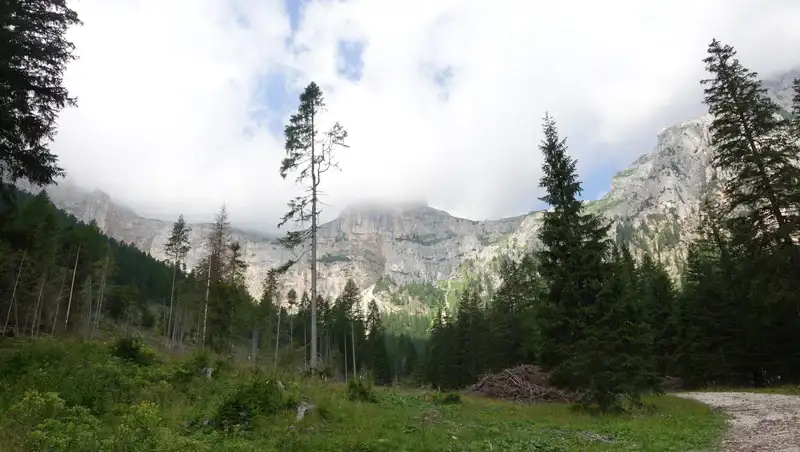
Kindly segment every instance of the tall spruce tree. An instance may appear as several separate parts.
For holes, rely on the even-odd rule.
[[[172,261],[173,272],[170,293],[169,309],[166,334],[169,335],[172,330],[170,328],[173,323],[173,315],[175,296],[175,285],[177,272],[180,264],[191,248],[189,241],[189,235],[191,231],[191,227],[186,224],[183,215],[179,215],[177,221],[173,224],[173,228],[165,246],[165,251],[167,255]]]
[[[654,351],[657,361],[657,368],[661,375],[674,375],[677,332],[676,328],[677,314],[675,286],[669,274],[661,263],[654,261],[649,253],[644,255],[638,270],[638,294],[647,323],[652,326],[654,341]]]
[[[546,115],[544,119],[544,139],[540,146],[544,157],[543,172],[540,185],[547,193],[540,199],[553,207],[545,215],[539,236],[545,248],[538,252],[540,272],[547,287],[537,314],[542,342],[540,362],[553,372],[553,382],[559,386],[584,393],[586,403],[596,403],[603,411],[617,408],[623,396],[636,397],[642,386],[637,378],[636,383],[625,381],[639,370],[635,366],[649,350],[637,352],[632,345],[637,342],[633,335],[635,330],[624,325],[627,320],[607,315],[622,306],[627,313],[633,312],[629,298],[631,293],[624,278],[629,266],[607,261],[609,247],[608,226],[598,215],[586,213],[580,200],[581,185],[576,174],[576,161],[567,155],[566,140],[560,138],[554,120]],[[630,319],[638,325],[641,319]]]
[[[201,344],[205,345],[207,340],[211,342],[215,349],[221,350],[227,340],[229,328],[228,317],[231,313],[221,304],[228,294],[222,286],[230,277],[229,268],[229,257],[231,241],[230,233],[231,227],[226,208],[223,204],[206,237],[206,254],[195,270],[201,277],[205,277],[205,295],[201,336]]]
[[[307,186],[306,193],[293,199],[288,204],[289,209],[280,222],[279,227],[291,221],[300,225],[311,224],[307,229],[288,232],[282,242],[288,249],[294,249],[310,241],[311,265],[311,357],[310,366],[313,373],[318,359],[317,344],[317,228],[320,211],[320,186],[322,174],[333,168],[339,168],[333,152],[338,148],[346,146],[347,131],[337,122],[326,132],[319,131],[319,116],[326,109],[322,91],[316,83],[311,82],[300,96],[300,104],[296,113],[291,116],[285,128],[285,147],[286,155],[281,164],[280,175],[285,179],[290,172],[297,172],[296,182]],[[300,257],[290,260],[281,266],[279,270],[284,271],[299,261]]]
[[[756,73],[745,68],[736,57],[734,48],[713,39],[708,48],[708,55],[703,61],[712,77],[701,81],[705,88],[705,102],[713,119],[710,129],[713,149],[712,166],[729,177],[723,187],[727,200],[727,213],[732,227],[747,229],[752,236],[760,238],[766,246],[777,244],[793,247],[792,237],[800,230],[800,172],[796,159],[800,149],[786,129],[786,122],[779,116],[779,107],[769,98]]]
[[[368,330],[369,366],[372,372],[374,380],[377,384],[384,385],[391,382],[391,371],[389,357],[387,351],[385,339],[385,332],[379,310],[376,302],[374,299],[370,301],[366,322],[366,326]]]
[[[0,8],[0,75],[0,166],[0,182],[12,183],[21,178],[26,179],[35,185],[48,185],[58,176],[63,175],[63,171],[57,164],[57,157],[51,153],[48,147],[55,134],[57,114],[66,106],[74,106],[77,100],[69,96],[68,90],[63,86],[63,73],[68,63],[76,58],[73,44],[65,38],[69,27],[81,24],[75,11],[68,7],[66,0],[6,0]]]

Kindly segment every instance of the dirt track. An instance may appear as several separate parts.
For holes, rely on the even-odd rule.
[[[800,397],[783,395],[733,392],[697,392],[676,394],[681,397],[694,399],[726,412],[730,417],[730,427],[722,439],[722,451],[730,452],[800,452]]]

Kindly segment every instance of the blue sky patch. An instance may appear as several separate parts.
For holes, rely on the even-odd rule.
[[[342,76],[350,80],[359,81],[363,73],[363,63],[362,56],[364,48],[364,43],[359,41],[350,41],[340,40],[338,47],[338,73]]]
[[[289,90],[288,83],[288,78],[286,70],[280,70],[264,75],[259,81],[254,94],[251,116],[258,124],[266,124],[272,133],[280,134],[283,130],[286,115],[295,109],[299,93]]]
[[[433,76],[433,80],[439,88],[439,95],[442,100],[446,100],[449,98],[450,88],[455,75],[455,71],[452,66],[448,65],[435,71]]]

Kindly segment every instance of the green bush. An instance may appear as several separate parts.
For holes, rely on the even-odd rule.
[[[260,376],[256,376],[250,381],[239,385],[230,396],[226,397],[217,409],[213,420],[214,426],[226,431],[234,429],[248,430],[252,428],[253,420],[259,416],[272,416],[283,410],[293,408],[297,401],[296,397],[291,397],[278,381]]]
[[[433,403],[441,405],[446,405],[461,404],[462,401],[460,393],[449,392],[445,393],[438,393],[438,392],[433,395]]]
[[[349,380],[347,386],[347,396],[350,401],[377,402],[377,398],[374,391],[372,381],[364,376],[358,375]]]
[[[155,363],[155,352],[150,348],[145,346],[139,338],[131,337],[125,337],[116,340],[112,346],[112,355],[117,357],[125,361],[140,365],[147,366]]]
[[[187,383],[191,381],[195,378],[202,375],[202,370],[209,366],[211,359],[211,355],[205,350],[201,350],[193,354],[189,359],[181,361],[175,370],[172,376],[172,381],[178,383]]]

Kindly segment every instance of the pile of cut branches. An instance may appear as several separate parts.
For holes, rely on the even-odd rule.
[[[504,370],[495,374],[489,374],[481,377],[477,384],[470,387],[468,391],[476,394],[498,399],[530,403],[553,402],[575,402],[578,396],[554,387],[549,382],[549,375],[537,366],[531,365],[521,365],[516,367]]]

